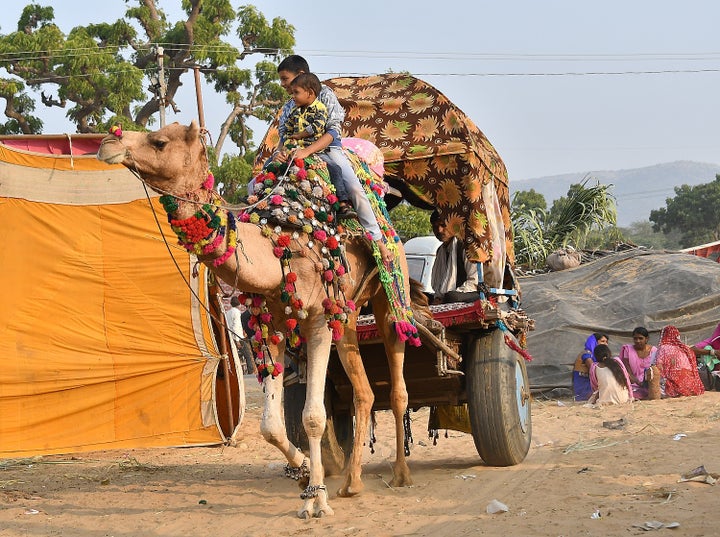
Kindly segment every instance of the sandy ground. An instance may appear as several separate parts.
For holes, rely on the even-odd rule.
[[[305,521],[295,517],[301,502],[296,484],[282,477],[282,463],[277,452],[265,444],[259,434],[259,387],[248,381],[248,414],[241,427],[242,439],[237,448],[143,449],[0,461],[0,536],[271,536],[321,535],[382,537],[399,535],[446,536],[480,535],[525,536],[605,536],[646,534],[638,525],[651,521],[680,524],[678,529],[660,528],[663,534],[694,536],[717,534],[717,507],[720,503],[720,486],[697,482],[678,482],[683,474],[703,464],[709,473],[720,473],[720,391],[693,398],[640,402],[621,407],[587,408],[573,402],[538,396],[533,401],[533,442],[527,458],[521,465],[507,468],[487,468],[478,457],[471,436],[450,431],[447,439],[442,433],[436,446],[426,437],[427,409],[413,414],[414,447],[409,461],[416,485],[401,489],[388,488],[393,443],[390,414],[378,414],[378,441],[373,455],[365,446],[365,493],[351,500],[330,494],[335,516]],[[485,509],[494,498],[508,506],[508,512],[489,515]],[[603,427],[603,421],[626,418],[625,428],[613,430]],[[341,482],[339,476],[328,478],[329,490],[335,491]]]

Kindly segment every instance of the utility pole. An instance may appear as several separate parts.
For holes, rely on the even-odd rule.
[[[159,92],[158,92],[160,123],[160,128],[164,127],[166,123],[165,112],[166,102],[165,98],[166,94],[166,86],[164,68],[164,48],[159,46],[157,49],[158,77]]]

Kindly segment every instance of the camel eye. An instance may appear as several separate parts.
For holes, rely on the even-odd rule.
[[[163,150],[167,144],[169,140],[162,138],[163,139],[158,138],[156,139],[152,139],[151,142],[155,148],[159,150]]]

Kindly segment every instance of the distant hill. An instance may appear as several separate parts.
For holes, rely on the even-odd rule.
[[[517,191],[533,189],[537,192],[543,194],[549,207],[555,199],[567,194],[568,189],[571,184],[582,182],[586,175],[591,178],[588,184],[595,184],[596,180],[603,184],[613,184],[612,193],[616,198],[618,213],[618,226],[625,227],[635,221],[648,221],[651,210],[665,207],[667,198],[674,196],[674,187],[684,184],[693,185],[712,182],[720,171],[720,165],[688,161],[679,161],[646,167],[626,170],[582,172],[522,180],[511,180],[510,189],[511,194]]]

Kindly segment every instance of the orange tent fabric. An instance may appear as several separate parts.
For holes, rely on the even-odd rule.
[[[179,269],[171,259],[140,182],[123,168],[104,165],[93,157],[47,157],[0,146],[0,265],[4,281],[0,316],[0,458],[118,448],[218,443],[223,441],[214,404],[215,372],[219,360],[208,319],[196,295],[204,301],[205,272],[193,278],[189,256],[174,246],[174,237],[167,236]],[[163,224],[165,216],[156,197],[151,201]]]

